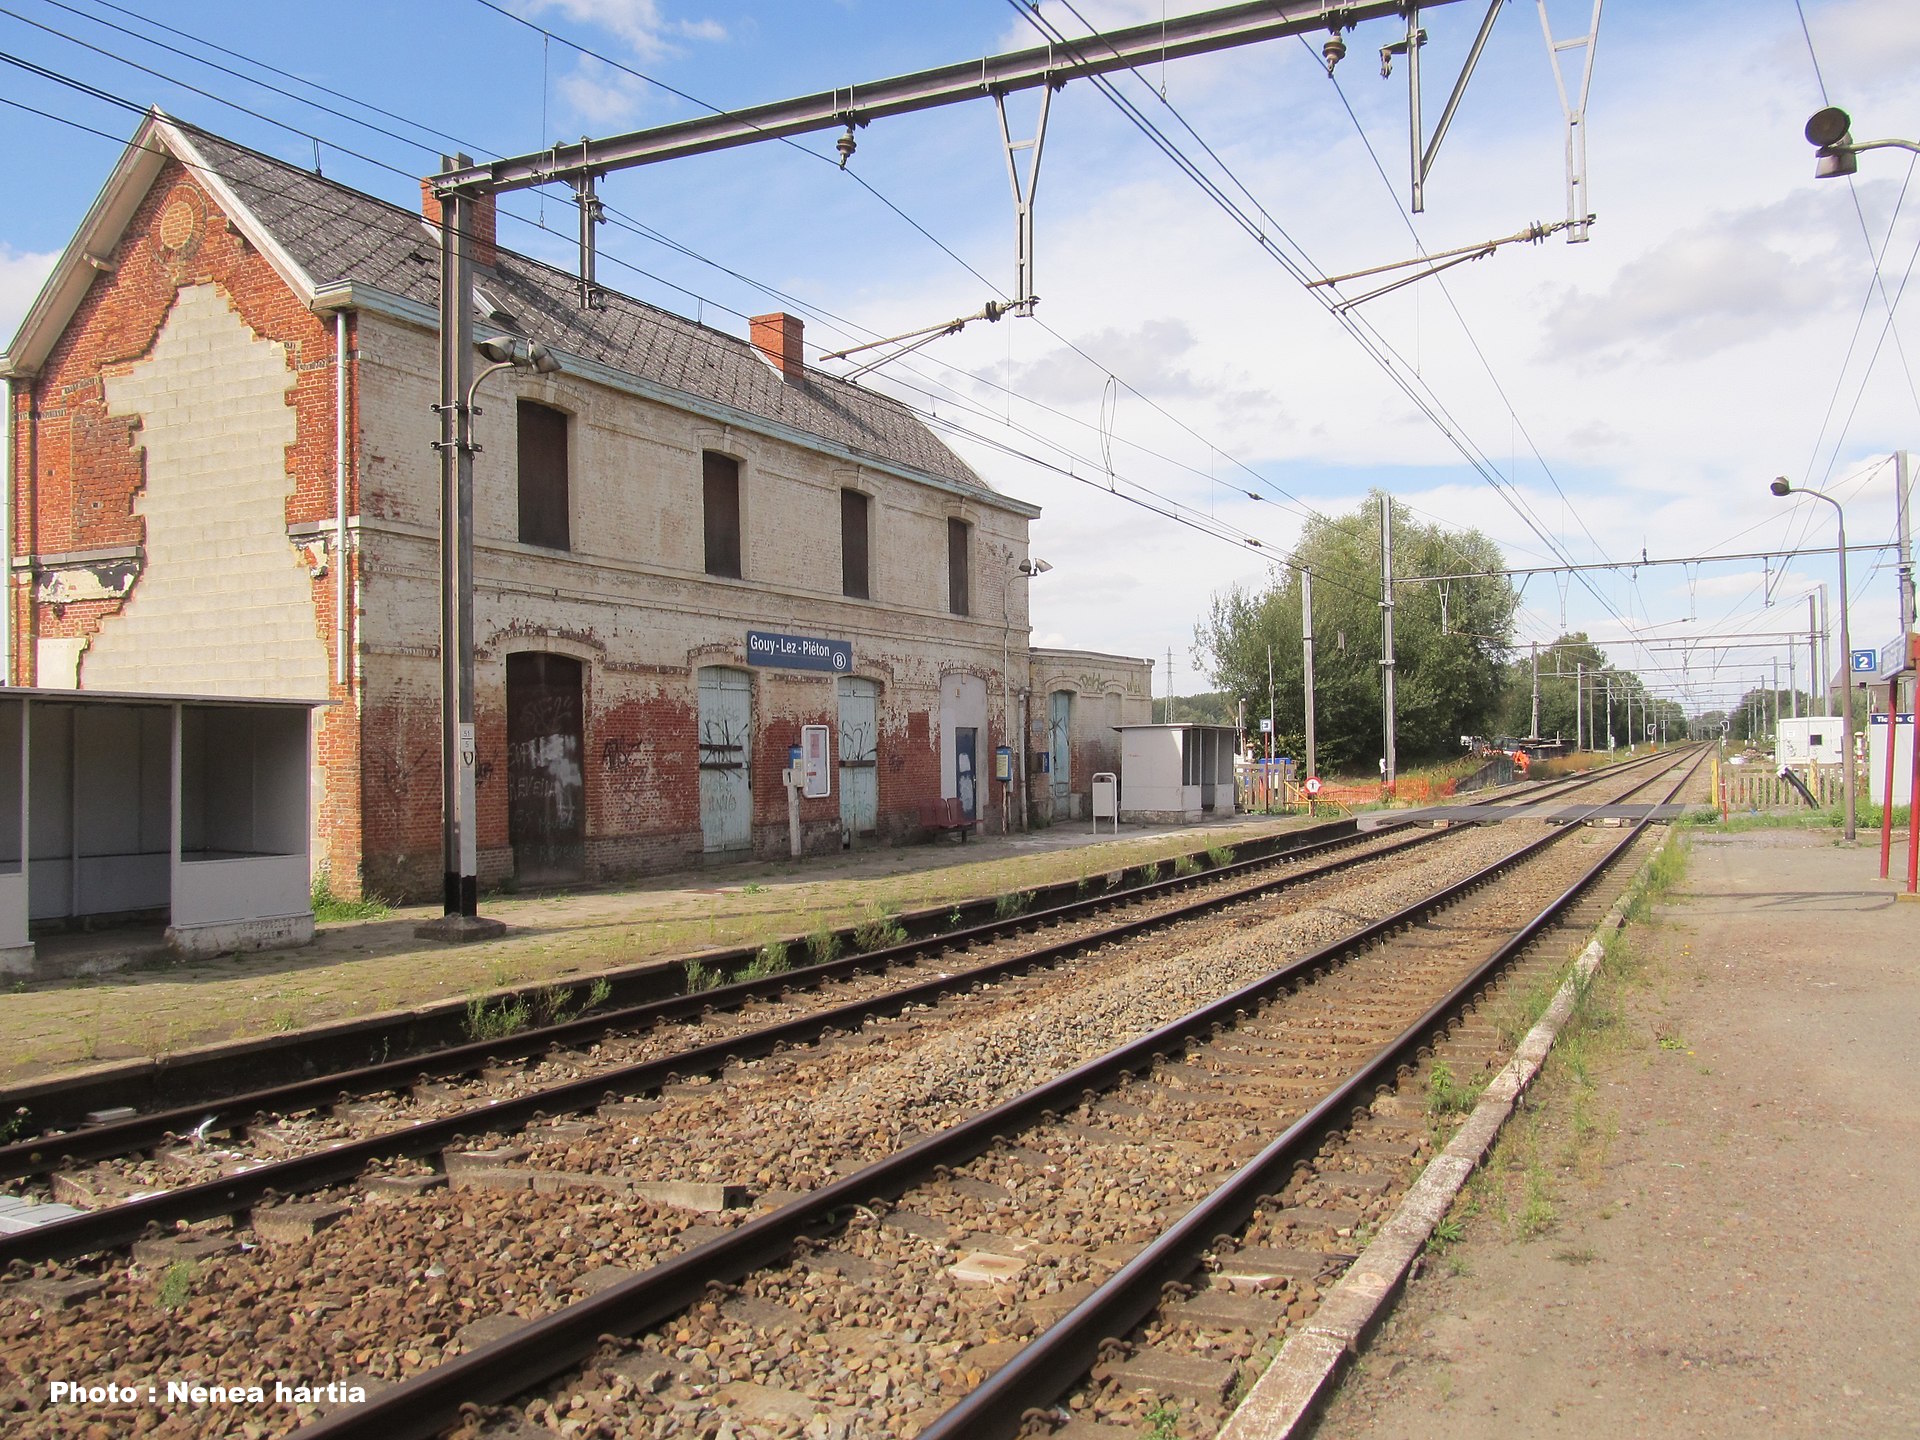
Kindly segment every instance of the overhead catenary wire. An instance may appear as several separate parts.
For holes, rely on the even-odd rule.
[[[1061,465],[972,430],[930,410],[924,410],[896,399],[892,400],[924,422],[991,447],[1009,457],[1107,491],[1122,500],[1198,532],[1243,548],[1250,544],[1259,549],[1268,548],[1257,538],[1204,517],[1189,507],[1146,486],[1121,477],[1121,489],[1097,483],[1074,471],[1070,465]],[[44,67],[29,66],[35,73],[142,117],[148,112],[138,103]],[[71,118],[0,96],[0,103],[97,136],[124,147],[127,143],[123,138]],[[396,233],[410,235],[418,222],[411,216],[397,217]],[[519,216],[511,217],[538,228],[546,228],[538,222]],[[154,151],[156,155],[176,160],[171,151]],[[290,196],[290,191],[275,191],[268,185],[266,192]],[[1000,422],[994,412],[982,412],[985,417]],[[624,264],[617,255],[608,257],[614,264]],[[1342,582],[1329,575],[1327,581],[1337,586]],[[706,343],[715,343],[719,337],[706,338]],[[1086,457],[1075,457],[1090,465]],[[188,130],[196,128],[182,121]]]
[[[168,82],[178,84],[203,96],[242,112],[271,125],[315,142],[327,144],[332,148],[351,155],[398,175],[411,179],[411,173],[371,156],[364,155],[326,139],[315,132],[266,115],[235,103],[201,87],[193,86],[174,77],[122,57],[110,56],[137,70]],[[133,113],[144,114],[145,108],[136,103],[123,97],[114,96],[98,87],[91,86],[72,77],[65,76],[51,69],[20,58],[0,53],[0,59],[7,60],[42,77],[70,86],[94,97],[108,100]],[[609,256],[610,260],[654,282],[679,291],[691,298],[696,298],[743,319],[748,318],[742,313],[727,306],[711,297],[703,296],[697,292],[641,267],[633,265],[616,256]],[[636,227],[636,233],[646,234],[646,238],[652,239],[702,261],[712,264],[748,284],[758,284],[749,278],[707,259],[690,248],[673,241],[657,232]],[[1232,539],[1241,544],[1256,549],[1266,549],[1265,543],[1243,531],[1228,535],[1222,529],[1222,538]],[[1135,486],[1151,495],[1160,503],[1151,507],[1158,513],[1164,513],[1166,506],[1180,506],[1182,502],[1174,501],[1169,497],[1161,496],[1143,486]],[[526,217],[513,215],[512,212],[503,211],[508,217],[532,224],[537,228],[557,236],[557,232],[553,231],[540,222],[528,221]],[[420,142],[412,141],[389,130],[381,129],[382,133],[406,143],[419,145]],[[313,103],[302,97],[294,96],[289,92],[276,89],[276,92],[297,100],[301,103]],[[101,54],[107,53],[94,46],[89,45],[85,42],[76,40],[75,43]],[[965,399],[955,392],[950,403],[968,404]],[[68,39],[73,39],[49,27],[41,26],[39,28]],[[1022,433],[1045,440],[1032,431],[1023,429]],[[338,115],[342,113],[324,106],[318,108],[328,109],[328,113]],[[180,54],[185,54],[174,47],[166,47]],[[992,383],[989,379],[984,383]]]
[[[1169,112],[1255,208],[1265,225],[1258,224],[1225,191],[1121,93],[1108,76],[1092,76],[1093,81],[1127,118],[1258,244],[1306,289],[1315,273],[1324,275],[1286,231],[1168,101]],[[1551,550],[1559,553],[1542,525],[1516,494],[1503,484],[1490,461],[1453,418],[1431,388],[1365,320],[1336,308],[1332,300],[1309,288],[1306,292],[1315,297],[1478,473]],[[1083,44],[1099,36],[1068,37],[1035,10],[1022,7],[1020,0],[1007,0],[1010,6],[1051,42],[1084,60]],[[1268,231],[1280,236],[1299,258],[1280,248]],[[1069,0],[1067,9],[1086,24]],[[1612,609],[1601,595],[1593,592],[1604,608]]]
[[[251,110],[243,106],[233,105],[233,102],[227,101],[218,95],[200,88],[200,87],[189,87],[199,93],[204,94],[209,98],[221,103],[227,104],[248,114],[264,119],[269,123],[277,125],[293,133],[303,135],[318,141],[324,139],[313,131],[300,128],[302,127],[288,125],[284,122],[274,120],[270,117],[259,116],[257,112]],[[360,158],[381,166],[383,168],[392,171],[397,174],[405,175],[409,178],[412,178],[411,173],[400,170],[396,167],[389,165],[370,156],[359,155],[358,152],[352,151],[331,141],[324,141],[337,150],[341,150],[345,153],[354,154],[356,158]],[[699,297],[697,293],[682,286],[675,285],[675,282],[667,281],[662,277],[655,275],[636,266],[628,266],[628,268],[634,269],[636,273],[643,275],[652,280],[658,283],[673,285],[684,293],[697,298],[706,298],[704,297]],[[1169,497],[1160,496],[1151,491],[1147,491],[1144,487],[1137,487],[1140,488],[1155,501],[1160,503],[1149,503],[1148,508],[1153,509],[1158,513],[1167,514],[1165,507],[1170,504],[1177,505],[1179,502],[1170,501]],[[411,140],[392,131],[387,130],[383,127],[372,127],[380,130],[380,132],[405,143],[414,144],[419,144],[420,142]],[[1035,458],[1023,452],[1019,451],[1016,447],[1006,447],[1009,453],[1030,460]],[[329,113],[346,119],[351,117],[344,117],[343,113],[330,107],[319,107],[325,109]],[[307,103],[303,97],[292,96],[291,93],[283,90],[278,90],[277,92],[299,100],[303,103]],[[148,67],[140,66],[133,67],[147,72],[146,73],[159,75],[161,73],[152,70]],[[134,106],[129,104],[127,108],[140,113],[142,107]],[[1196,528],[1206,529],[1215,533],[1219,533],[1210,526],[1201,526]],[[1248,543],[1247,538],[1243,532],[1240,537],[1241,543]],[[721,306],[718,308],[729,309],[730,307]],[[524,219],[524,217],[511,217],[509,218]],[[107,136],[103,138],[111,139],[115,137]],[[741,312],[734,311],[730,313],[737,314]],[[97,50],[99,47],[88,47]],[[1331,580],[1333,577],[1322,577]],[[1230,535],[1222,538],[1232,538]],[[185,53],[179,52],[176,47],[176,53]],[[1258,540],[1251,542],[1257,544]],[[160,78],[172,78],[163,76]],[[54,118],[64,118],[62,117],[51,117]],[[544,229],[544,226],[537,227]],[[70,9],[72,7],[62,7]],[[230,53],[238,53],[236,52],[227,52]],[[413,122],[404,122],[407,123],[415,123]],[[230,71],[227,73],[235,73]],[[1131,390],[1131,386],[1127,387]]]

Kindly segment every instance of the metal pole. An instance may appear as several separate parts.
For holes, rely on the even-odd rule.
[[[1422,38],[1418,3],[1408,5],[1406,46],[1408,71],[1411,169],[1411,211],[1415,214],[1424,212],[1424,192],[1425,166],[1420,67],[1420,54]]]
[[[1772,726],[1777,745],[1779,710],[1778,660],[1775,656],[1772,660]]]
[[[1397,768],[1395,736],[1395,669],[1393,623],[1394,611],[1390,496],[1382,495],[1380,502],[1380,524],[1383,588],[1382,610],[1383,624],[1382,690],[1384,750],[1383,781],[1389,789],[1395,784]]]
[[[1836,509],[1838,536],[1837,550],[1839,595],[1839,645],[1848,667],[1842,695],[1843,736],[1844,839],[1850,843],[1856,839],[1856,773],[1854,707],[1852,701],[1851,658],[1849,615],[1849,594],[1846,562],[1844,512],[1839,502],[1821,494]]]
[[[1819,614],[1818,631],[1821,659],[1820,673],[1823,699],[1823,715],[1833,716],[1833,672],[1831,654],[1827,591],[1826,582],[1820,582],[1818,609]]]
[[[1013,776],[1012,761],[1013,714],[1010,684],[1010,635],[1011,625],[1010,594],[1014,576],[1008,575],[1003,581],[1003,733],[1009,753],[1009,771],[1007,784],[1002,793],[1002,834],[1009,833]]]
[[[1789,689],[1791,708],[1791,718],[1798,720],[1799,716],[1799,695],[1797,687],[1797,642],[1791,636],[1788,641],[1789,681]]]
[[[502,923],[477,917],[477,862],[474,651],[472,418],[469,397],[472,384],[471,228],[478,197],[451,191],[441,194],[440,261],[441,390],[439,402],[441,483],[441,598],[443,878],[443,918],[418,928],[429,938],[464,940],[487,938],[504,932]],[[442,162],[447,169],[472,163],[462,155]]]
[[[1585,692],[1584,661],[1576,661],[1576,700],[1575,709],[1576,731],[1576,752],[1586,749],[1586,733],[1583,715],[1583,707]]]
[[[1532,692],[1530,737],[1536,739],[1540,739],[1540,696],[1538,654],[1538,642],[1533,642],[1531,648]]]
[[[1902,638],[1911,633],[1915,623],[1915,589],[1911,550],[1909,501],[1909,453],[1902,450],[1895,453],[1895,477],[1898,559],[1897,568],[1900,602],[1899,624]]]
[[[1615,738],[1613,728],[1613,673],[1609,670],[1606,675],[1606,726],[1607,748],[1610,758],[1615,748]]]
[[[1312,577],[1309,571],[1301,569],[1303,614],[1302,621],[1303,643],[1305,744],[1306,775],[1311,776],[1317,774],[1316,705],[1314,664],[1315,652],[1312,612]]]

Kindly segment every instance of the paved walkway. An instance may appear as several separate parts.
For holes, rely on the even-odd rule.
[[[827,856],[716,865],[636,883],[521,896],[489,896],[481,911],[509,924],[506,938],[455,948],[416,939],[415,926],[438,915],[438,905],[401,908],[380,919],[323,924],[311,946],[189,963],[172,962],[155,931],[62,935],[44,943],[75,958],[135,952],[139,967],[79,980],[21,982],[0,996],[0,1087],[124,1060],[175,1055],[192,1048],[453,1001],[508,987],[574,981],[605,970],[805,934],[887,912],[939,906],[1113,870],[1308,823],[1304,817],[1239,816],[1201,825],[1100,827],[1077,821],[1037,832],[852,851]]]
[[[1651,923],[1636,927],[1596,988],[1600,1024],[1555,1062],[1466,1199],[1465,1239],[1429,1261],[1320,1422],[1319,1440],[1617,1435],[1622,1437],[1893,1436],[1920,1435],[1920,910],[1878,879],[1875,848],[1846,849],[1813,832],[1693,833],[1690,871]]]

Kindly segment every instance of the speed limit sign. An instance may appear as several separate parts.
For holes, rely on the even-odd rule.
[[[1322,783],[1318,776],[1311,776],[1305,782],[1303,788],[1308,796],[1315,797],[1321,792]]]

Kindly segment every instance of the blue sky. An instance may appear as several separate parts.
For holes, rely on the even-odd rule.
[[[1775,473],[1843,497],[1856,542],[1892,536],[1890,449],[1920,445],[1920,334],[1908,300],[1886,317],[1920,242],[1920,205],[1903,152],[1865,155],[1857,182],[1816,182],[1800,126],[1822,94],[1793,0],[1615,0],[1605,11],[1589,115],[1592,242],[1512,247],[1359,312],[1499,484],[1499,492],[1325,311],[1083,81],[1056,96],[1038,199],[1038,319],[974,327],[871,379],[988,441],[952,439],[993,485],[1044,506],[1033,549],[1056,567],[1034,586],[1036,640],[1160,657],[1173,646],[1178,690],[1203,688],[1189,656],[1193,624],[1218,586],[1262,580],[1261,554],[1285,554],[1305,510],[1344,511],[1378,485],[1432,518],[1493,533],[1516,565],[1829,543],[1831,509],[1766,494]],[[1031,44],[1036,33],[1005,0],[500,0],[416,0],[401,6],[6,0],[0,50],[305,164],[356,185],[408,204],[442,148],[501,155],[697,113],[612,60],[721,107],[769,100]],[[983,100],[862,129],[851,178],[830,163],[831,134],[660,166],[609,180],[612,207],[746,281],[621,226],[604,231],[603,281],[741,334],[739,314],[803,304],[812,341],[831,347],[965,315],[1012,281],[1011,206],[992,106]],[[1317,270],[1339,272],[1407,257],[1405,87],[1377,76],[1391,25],[1355,31],[1336,86],[1297,40],[1153,68],[1123,88],[1166,129],[1192,124]],[[1440,156],[1417,235],[1438,250],[1565,214],[1561,119],[1535,3],[1511,0]],[[109,103],[0,64],[0,96],[116,137],[1,106],[0,331],[9,334],[136,122]],[[1561,592],[1547,576],[1529,583],[1521,639],[1548,639],[1565,622],[1615,640],[1636,626],[1679,635],[1791,629],[1830,566],[1799,560],[1781,577],[1758,564],[1597,576]],[[1920,137],[1920,7],[1907,0],[1806,0],[1806,22],[1829,97],[1854,111],[1856,135]],[[1764,673],[1766,651],[1717,652],[1707,641],[1661,686],[1698,707],[1729,701]],[[1427,12],[1429,125],[1484,8],[1473,0]],[[560,197],[510,199],[503,242],[566,263],[573,212]],[[1894,629],[1892,566],[1855,562],[1856,637],[1878,643]],[[1077,8],[1097,25],[1136,23],[1204,7],[1184,0],[1093,0]],[[1112,488],[1146,487],[1203,525],[1254,535],[1261,553],[1107,494]],[[201,62],[225,65],[380,127],[301,104]],[[1557,34],[1585,29],[1583,0],[1550,0]],[[1622,663],[1670,666],[1622,643],[1609,647]],[[1079,22],[1053,0],[1044,14],[1072,33]],[[1051,470],[1006,455],[1001,445],[1049,458]]]

